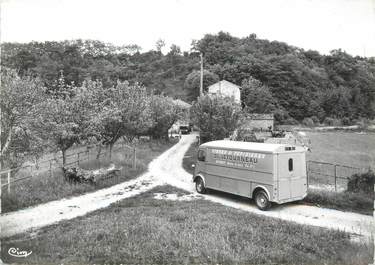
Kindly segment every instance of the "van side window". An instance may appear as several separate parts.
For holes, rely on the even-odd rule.
[[[205,161],[205,151],[203,150],[199,150],[198,153],[198,160],[201,161]]]
[[[291,157],[288,162],[289,171],[293,171],[293,160]]]

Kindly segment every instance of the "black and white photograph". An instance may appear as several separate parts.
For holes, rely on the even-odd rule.
[[[375,8],[375,0],[59,0],[0,0],[0,264],[67,265],[183,264],[242,265],[375,265]]]

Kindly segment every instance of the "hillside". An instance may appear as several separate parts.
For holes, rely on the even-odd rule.
[[[224,79],[240,85],[250,77],[259,81],[268,88],[277,109],[265,110],[275,112],[277,121],[286,122],[302,121],[306,116],[323,122],[325,118],[336,118],[347,124],[361,118],[373,119],[375,115],[375,58],[354,57],[340,50],[333,50],[330,55],[322,55],[315,51],[305,50],[280,42],[261,39],[252,34],[245,38],[236,38],[227,33],[221,32],[214,35],[207,35],[192,44],[191,52],[182,52],[178,46],[172,45],[168,54],[162,54],[159,48],[141,53],[139,45],[132,45],[119,47],[97,41],[85,41],[81,40],[58,42],[6,43],[2,44],[2,66],[17,69],[21,75],[30,74],[41,77],[48,89],[55,89],[56,80],[62,70],[67,81],[80,85],[87,78],[102,80],[104,86],[111,86],[119,80],[141,83],[151,90],[188,101],[193,101],[197,97],[199,83],[193,71],[199,70],[199,52],[204,52],[206,76],[205,87],[218,80]]]

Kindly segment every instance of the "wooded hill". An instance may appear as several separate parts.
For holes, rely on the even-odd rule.
[[[136,45],[122,46],[120,47],[97,41],[88,41],[80,40],[59,42],[2,43],[2,65],[17,70],[20,75],[32,75],[40,77],[48,89],[57,89],[56,82],[62,70],[67,83],[73,83],[79,86],[86,79],[101,80],[105,88],[116,84],[117,80],[141,83],[151,90],[188,101],[194,101],[198,94],[199,76],[199,52],[203,52],[205,61],[205,87],[221,79],[230,81],[243,87],[243,97],[252,111],[261,112],[274,112],[278,121],[289,123],[309,118],[316,122],[332,119],[336,119],[348,124],[360,118],[373,119],[375,115],[375,58],[354,57],[340,50],[334,50],[328,55],[322,55],[315,51],[294,47],[282,42],[259,39],[254,33],[244,38],[234,37],[227,33],[221,32],[214,35],[207,34],[201,39],[192,43],[191,52],[182,52],[178,46],[172,45],[167,55],[162,53],[163,43],[157,43],[155,50],[144,52]]]

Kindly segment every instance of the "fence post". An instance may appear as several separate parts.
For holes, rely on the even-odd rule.
[[[337,166],[335,163],[334,168],[334,174],[335,188],[335,192],[337,192]]]
[[[8,196],[10,193],[10,181],[11,171],[9,170],[7,175],[8,189]]]
[[[77,155],[77,166],[79,166],[80,158],[80,152],[78,152]]]
[[[309,188],[309,163],[307,160],[306,166],[306,170],[307,184],[307,188]]]
[[[49,163],[49,167],[50,177],[54,176],[52,174],[52,162],[51,164],[52,160],[50,160]]]
[[[137,148],[133,147],[133,169],[136,169],[136,149]]]
[[[0,174],[0,214],[2,211],[2,206],[1,208],[2,203],[1,205],[2,191],[2,173],[1,173]],[[1,230],[1,225],[0,227],[0,232]],[[1,244],[1,240],[0,242]],[[0,171],[1,172],[1,170]]]

